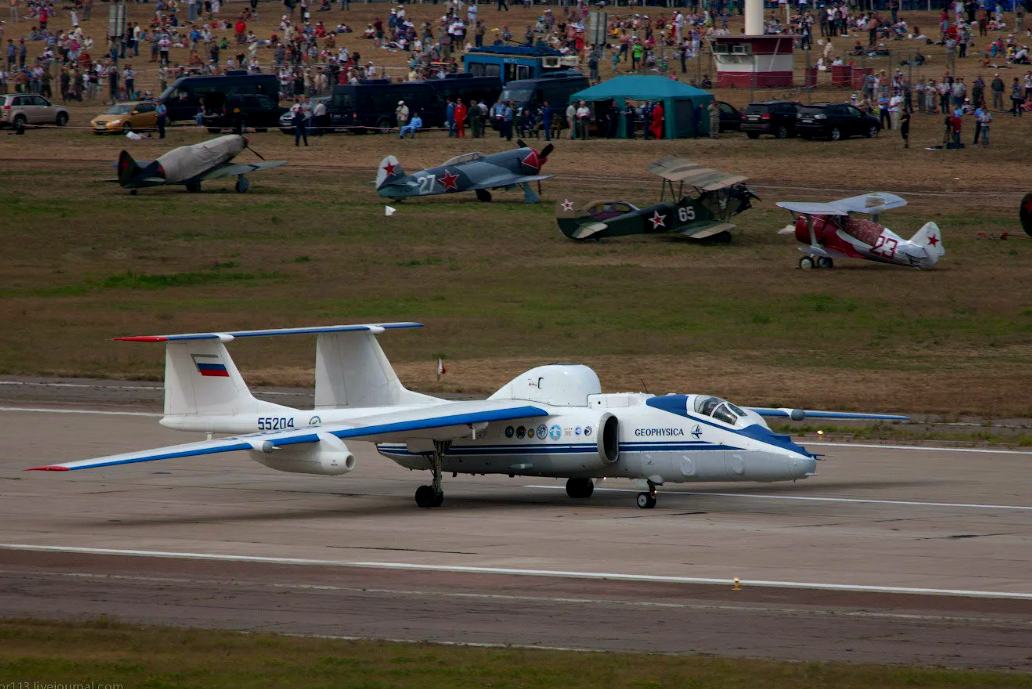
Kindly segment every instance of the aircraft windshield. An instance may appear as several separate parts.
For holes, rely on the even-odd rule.
[[[706,415],[730,425],[736,425],[739,419],[746,415],[745,411],[733,404],[722,399],[711,396],[698,396],[695,401],[695,412]]]
[[[119,115],[126,114],[130,113],[132,109],[131,105],[120,104],[111,107],[105,114],[115,114]]]

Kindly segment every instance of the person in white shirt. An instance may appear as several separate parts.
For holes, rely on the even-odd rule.
[[[889,101],[890,128],[896,131],[899,127],[900,116],[903,102],[903,98],[897,90]]]
[[[576,139],[576,117],[577,107],[571,102],[566,111],[566,117],[570,132],[569,139]]]

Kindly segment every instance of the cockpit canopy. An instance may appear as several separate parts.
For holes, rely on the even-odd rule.
[[[738,424],[739,419],[746,416],[746,412],[732,403],[713,396],[699,395],[695,397],[694,408],[695,412],[701,414],[712,417],[717,420],[733,426]]]

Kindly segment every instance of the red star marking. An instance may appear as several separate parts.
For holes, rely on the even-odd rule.
[[[445,170],[445,174],[440,179],[445,191],[452,189],[457,191],[457,181],[460,177],[447,170]]]
[[[935,246],[939,243],[939,239],[938,237],[934,235],[930,235],[928,241],[929,245]]]
[[[1028,214],[1032,214],[1032,198],[1029,198],[1023,205],[1024,210]]]
[[[388,176],[394,175],[396,166],[392,163],[388,162],[383,168],[386,172]]]
[[[660,214],[658,211],[655,211],[653,216],[650,219],[653,224],[653,229],[657,229],[660,227],[666,227],[665,222],[665,216]]]
[[[572,211],[574,207],[574,203],[568,200],[569,199],[564,199],[562,206],[563,211]]]

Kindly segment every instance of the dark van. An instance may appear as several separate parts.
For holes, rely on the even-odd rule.
[[[446,100],[462,99],[468,107],[471,100],[494,102],[502,90],[499,77],[477,77],[467,74],[451,74],[442,79],[398,83],[383,79],[362,81],[357,84],[339,85],[334,87],[329,108],[332,120],[336,126],[367,128],[385,130],[397,126],[395,112],[399,101],[404,101],[411,114],[419,113],[425,127],[443,127],[445,122]]]
[[[561,120],[565,120],[565,110],[570,101],[570,96],[589,87],[589,81],[582,73],[574,71],[561,71],[545,74],[539,78],[513,81],[508,82],[502,94],[504,100],[513,100],[518,109],[540,107],[546,100],[555,111],[562,113]]]
[[[189,120],[196,116],[203,97],[206,112],[212,113],[223,112],[226,96],[237,95],[264,95],[277,104],[279,100],[279,81],[277,76],[272,74],[250,74],[245,71],[230,71],[223,75],[211,76],[183,77],[177,80],[159,96],[158,100],[167,106],[169,121]]]

